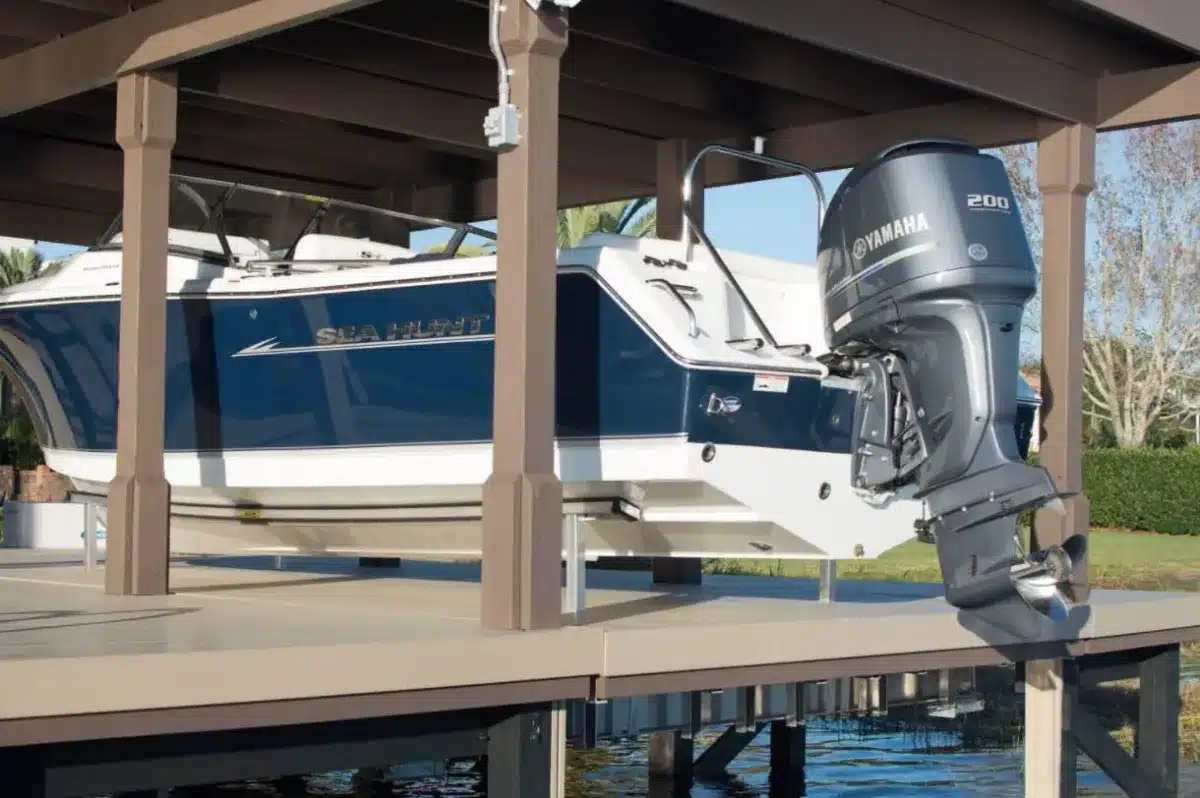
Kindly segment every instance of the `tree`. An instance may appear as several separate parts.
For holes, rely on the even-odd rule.
[[[36,432],[25,408],[21,403],[13,401],[7,375],[0,372],[0,438],[3,442],[4,453],[3,460],[19,469],[30,469],[42,462],[42,454],[36,438]],[[43,258],[34,249],[13,249],[0,253],[0,289],[8,288],[36,277],[42,272]]]
[[[639,212],[648,204],[647,198],[612,202],[561,210],[558,215],[558,247],[563,248],[575,247],[589,234],[595,232],[616,233],[639,237],[650,235],[656,229],[656,209],[652,208],[639,216]]]
[[[1180,419],[1189,411],[1173,399],[1200,362],[1200,123],[1192,121],[1106,134],[1098,149],[1103,154],[1105,144],[1123,156],[1123,169],[1100,169],[1088,208],[1095,245],[1087,260],[1084,343],[1085,403],[1095,414],[1108,422],[1117,446],[1145,445],[1156,424]],[[1031,146],[1004,148],[1002,152],[1036,255],[1041,259],[1041,205],[1033,167],[1035,156]],[[1029,328],[1036,329],[1037,315],[1031,306]]]
[[[645,209],[651,202],[647,197],[578,207],[558,211],[557,221],[557,244],[559,248],[569,248],[577,246],[588,235],[595,232],[622,234],[637,237],[652,235],[656,228],[656,208]],[[494,241],[481,246],[463,244],[455,254],[459,257],[474,257],[496,254]],[[430,254],[444,252],[447,244],[435,244],[424,251]]]
[[[1179,420],[1187,411],[1171,402],[1200,359],[1200,124],[1190,122],[1128,131],[1123,144],[1128,173],[1121,176],[1105,175],[1098,179],[1092,209],[1099,245],[1089,273],[1087,335],[1084,350],[1084,367],[1096,389],[1088,398],[1107,415],[1119,446],[1143,444],[1155,420]]]
[[[0,252],[0,289],[7,288],[37,277],[43,266],[43,260],[40,254],[33,249],[23,249],[13,248],[6,252]]]

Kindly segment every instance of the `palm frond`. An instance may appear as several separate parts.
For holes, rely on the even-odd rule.
[[[22,249],[14,248],[6,252],[0,252],[0,288],[4,288],[18,284],[37,277],[43,265],[42,256],[33,249]]]

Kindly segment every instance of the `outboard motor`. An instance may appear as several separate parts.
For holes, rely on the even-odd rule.
[[[821,357],[832,373],[860,380],[850,478],[855,489],[867,499],[905,491],[926,503],[928,518],[918,524],[918,535],[936,543],[948,603],[963,609],[981,608],[1019,596],[1035,609],[1056,620],[1066,617],[1067,607],[1061,588],[1085,550],[1085,538],[1077,535],[1064,545],[1023,555],[1017,525],[1019,514],[1047,505],[1063,506],[1049,473],[1025,461],[1017,442],[1019,339],[1024,308],[1036,291],[1038,276],[1004,164],[963,141],[931,138],[893,145],[853,169],[832,198],[820,234],[818,259],[830,353]]]

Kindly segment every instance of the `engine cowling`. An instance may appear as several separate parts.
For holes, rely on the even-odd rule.
[[[829,354],[822,357],[833,373],[859,380],[851,481],[867,497],[907,488],[926,503],[928,517],[920,531],[936,542],[948,602],[960,608],[982,607],[1019,596],[1050,617],[1065,617],[1067,606],[1060,588],[1084,550],[1084,538],[1074,538],[1062,547],[1023,555],[1017,533],[1018,515],[1061,499],[1047,471],[1026,461],[1017,437],[1020,329],[1026,305],[1036,292],[1039,277],[1003,162],[966,143],[948,139],[927,139],[892,145],[854,168],[831,199],[819,237],[819,263]]]

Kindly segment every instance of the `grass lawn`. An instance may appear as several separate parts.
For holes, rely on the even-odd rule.
[[[1089,539],[1092,583],[1096,587],[1172,590],[1200,590],[1200,537],[1163,535],[1094,529]],[[874,560],[838,561],[838,578],[924,582],[941,582],[935,546],[912,540]],[[742,560],[713,559],[705,562],[705,571],[712,573],[750,573],[767,575],[817,578],[818,561]]]

